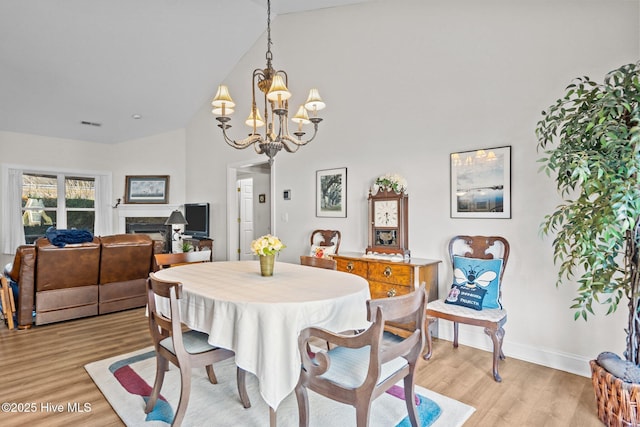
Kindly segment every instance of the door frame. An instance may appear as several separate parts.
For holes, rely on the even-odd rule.
[[[239,246],[239,227],[237,220],[239,214],[237,203],[237,190],[236,186],[238,171],[240,169],[262,164],[268,163],[268,160],[263,157],[257,157],[249,160],[231,163],[227,165],[227,253],[227,260],[233,260],[237,259],[237,249]],[[276,235],[275,206],[275,193],[276,169],[274,163],[270,168],[270,182],[269,189],[270,193],[269,197],[270,203],[270,224],[271,234]]]

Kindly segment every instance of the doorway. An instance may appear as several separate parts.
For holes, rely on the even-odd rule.
[[[275,233],[273,217],[274,205],[273,201],[274,171],[267,162],[262,159],[258,161],[239,163],[228,167],[227,209],[228,213],[227,254],[228,260],[236,260],[255,259],[250,248],[251,243],[255,238],[268,233]]]

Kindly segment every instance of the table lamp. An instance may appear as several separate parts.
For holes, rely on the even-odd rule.
[[[177,225],[184,225],[188,224],[188,223],[180,210],[174,210],[170,215],[168,219],[165,221],[165,225],[170,225],[175,226],[172,227],[174,232],[172,235],[172,241],[180,241],[180,231],[181,231],[180,227],[175,227]]]

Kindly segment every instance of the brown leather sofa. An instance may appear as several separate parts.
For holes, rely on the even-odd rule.
[[[153,254],[162,251],[161,245],[155,244],[148,235],[140,234],[121,234],[111,236],[95,237],[92,242],[69,244],[61,248],[53,245],[45,238],[40,238],[32,245],[24,245],[18,248],[9,276],[18,284],[18,296],[16,305],[17,323],[20,329],[30,328],[34,322],[38,325],[118,311],[146,305],[145,282],[148,275],[154,268]]]

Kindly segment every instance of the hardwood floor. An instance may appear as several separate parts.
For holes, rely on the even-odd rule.
[[[37,327],[24,331],[10,330],[0,324],[0,402],[12,402],[18,404],[35,404],[36,412],[23,414],[0,412],[0,423],[3,427],[16,426],[121,426],[122,423],[83,368],[87,363],[135,350],[151,345],[144,308]],[[463,346],[454,351],[449,341],[434,342],[434,354],[431,360],[420,364],[417,384],[473,406],[477,410],[464,426],[575,426],[585,427],[602,425],[597,418],[593,391],[590,379],[510,358],[500,364],[500,372],[504,381],[499,384],[493,381],[491,373],[491,353]],[[68,403],[90,404],[90,412],[68,412]],[[55,405],[63,405],[63,412],[55,412]]]

